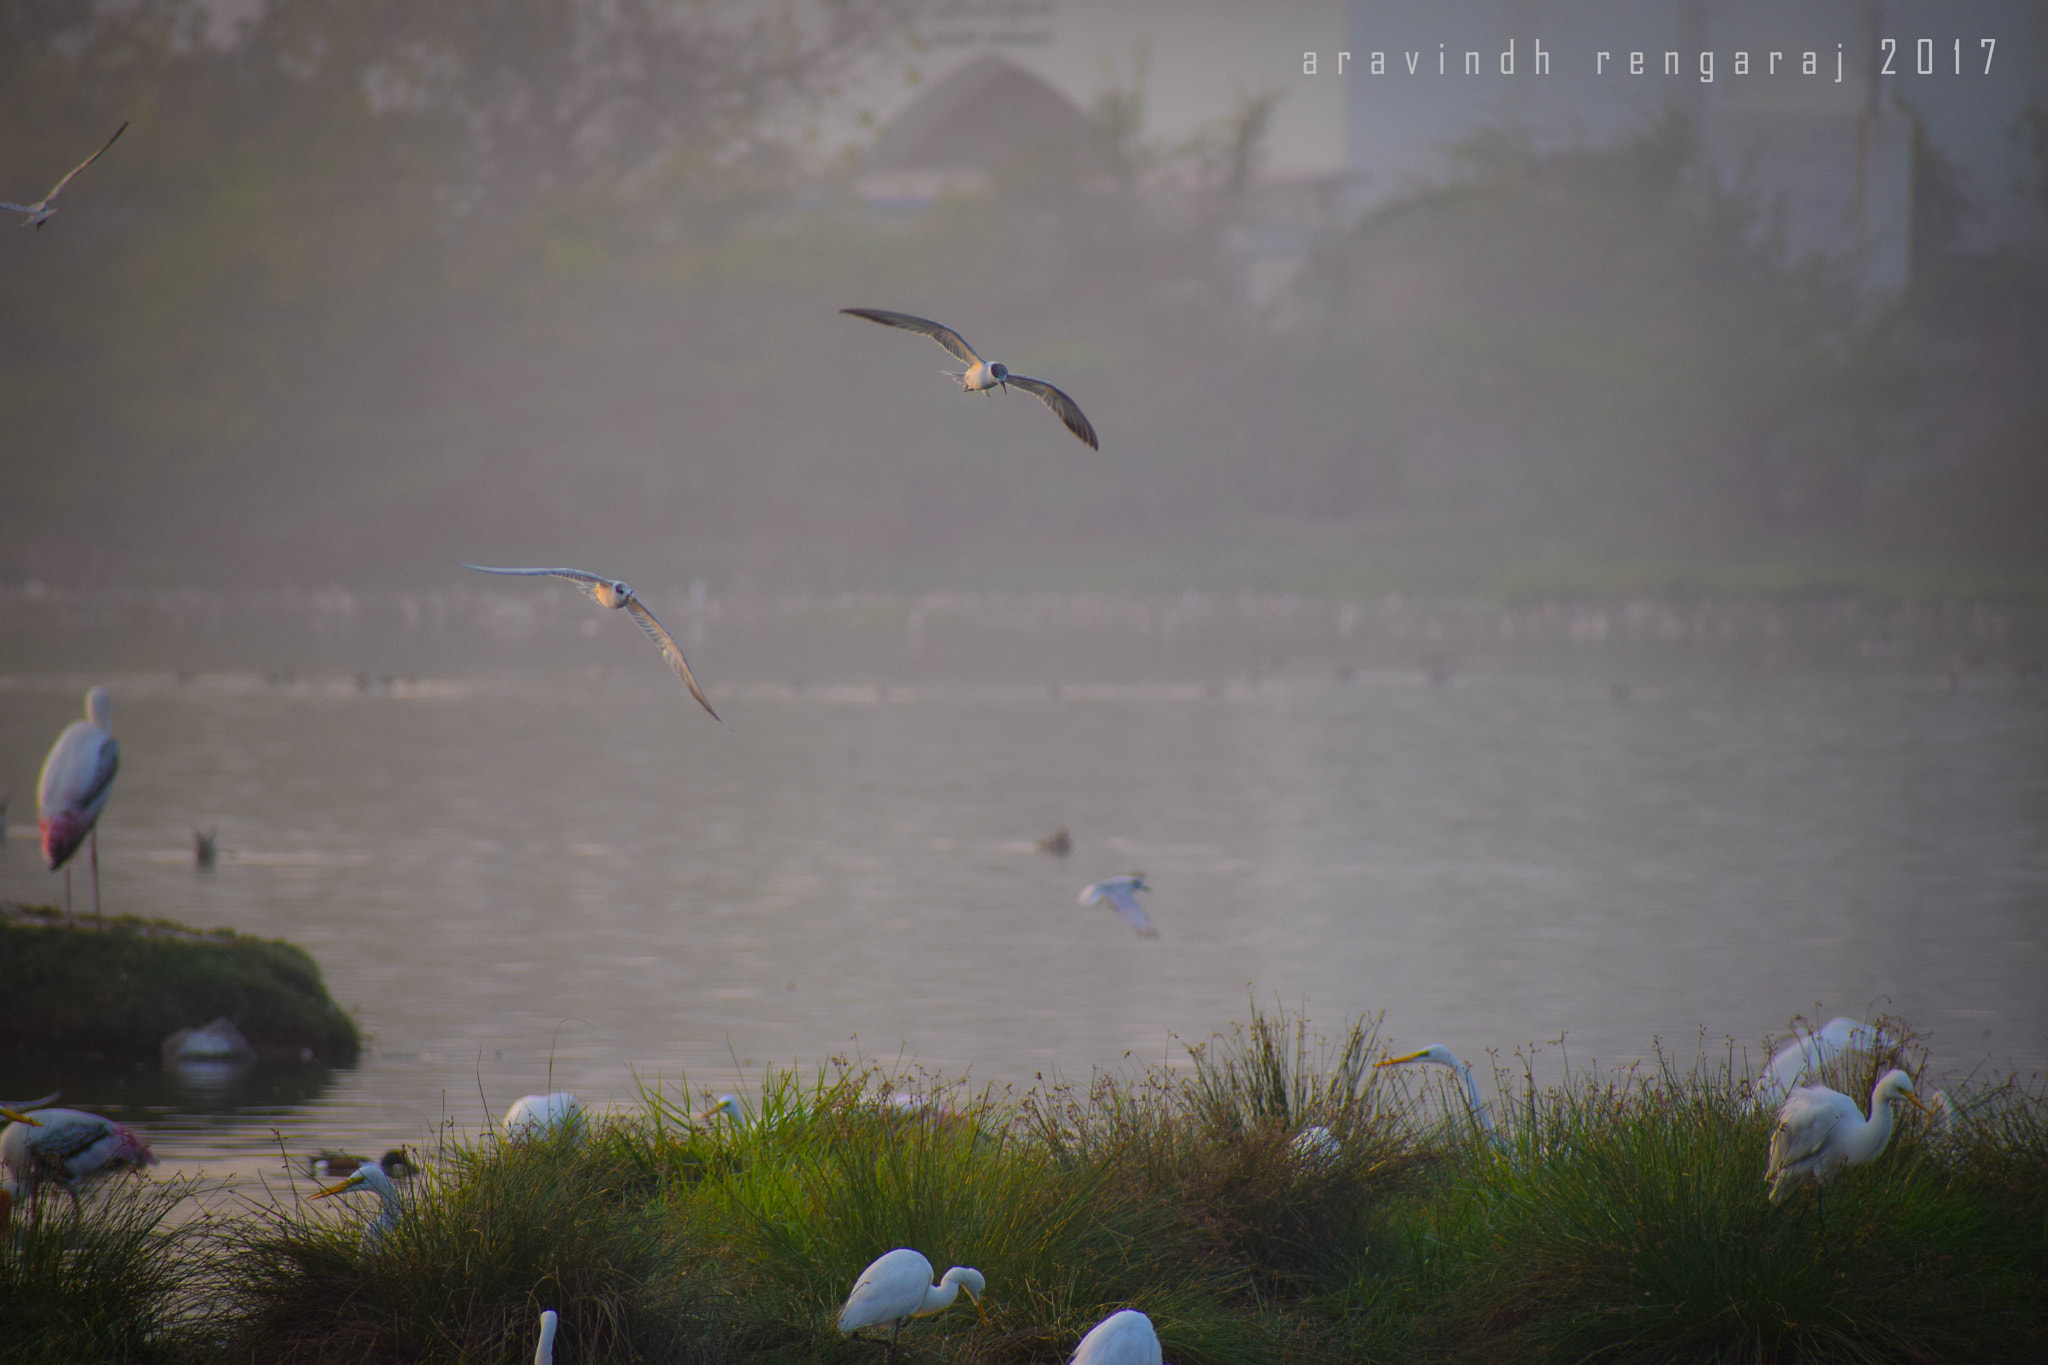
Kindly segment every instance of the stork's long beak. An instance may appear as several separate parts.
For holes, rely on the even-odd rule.
[[[39,1127],[43,1126],[40,1121],[26,1113],[2,1106],[0,1106],[0,1117],[32,1127]]]
[[[1406,1063],[1419,1059],[1424,1055],[1424,1051],[1420,1050],[1396,1057],[1385,1058],[1375,1063],[1375,1068]]]
[[[342,1181],[322,1189],[309,1198],[316,1199],[344,1193],[363,1183],[363,1178],[359,1172]]]

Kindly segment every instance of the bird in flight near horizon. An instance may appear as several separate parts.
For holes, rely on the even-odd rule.
[[[1095,430],[1071,397],[1050,383],[1014,373],[1001,363],[985,361],[957,332],[937,322],[907,314],[875,309],[845,308],[842,313],[926,335],[968,366],[963,372],[946,371],[967,392],[985,392],[993,388],[1013,386],[1037,397],[1060,418],[1069,431],[1090,448],[1100,450]]]
[[[1079,895],[1079,905],[1092,906],[1104,899],[1108,900],[1129,927],[1141,937],[1158,937],[1159,933],[1136,898],[1135,892],[1151,890],[1140,871],[1126,876],[1108,879],[1084,888]]]
[[[720,719],[696,681],[679,647],[666,629],[638,598],[628,584],[572,568],[520,567],[491,567],[462,562],[462,567],[485,573],[518,576],[554,576],[574,582],[598,604],[611,609],[626,608],[650,639],[661,649],[664,658],[688,687],[692,695],[715,720]]]
[[[126,120],[101,148],[66,174],[42,199],[33,204],[26,205],[0,201],[0,208],[29,215],[22,225],[39,229],[56,211],[52,203],[69,182],[108,150],[130,124]]]

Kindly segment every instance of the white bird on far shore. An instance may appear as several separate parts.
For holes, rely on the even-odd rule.
[[[999,387],[1016,387],[1040,399],[1077,439],[1093,449],[1100,449],[1096,433],[1084,414],[1067,394],[1045,381],[1015,374],[1002,363],[984,361],[957,331],[936,322],[912,315],[876,309],[846,308],[841,313],[926,335],[967,366],[963,372],[946,372],[967,392],[984,392]]]
[[[547,1094],[530,1094],[515,1101],[505,1114],[503,1122],[506,1138],[516,1141],[550,1136],[557,1131],[581,1124],[583,1117],[582,1107],[576,1096],[569,1092],[551,1092]]]
[[[1106,899],[1132,930],[1141,937],[1159,937],[1158,933],[1136,896],[1137,892],[1151,890],[1140,871],[1125,876],[1108,879],[1085,887],[1079,894],[1078,903],[1083,906],[1092,906]]]
[[[70,722],[47,754],[38,779],[38,811],[42,850],[51,872],[65,867],[65,907],[67,918],[71,912],[70,860],[81,845],[89,843],[96,919],[100,913],[96,832],[96,822],[106,807],[120,760],[118,745],[111,734],[111,699],[105,687],[92,687],[85,696],[86,719]]]
[[[491,574],[517,576],[554,576],[573,582],[596,602],[609,609],[625,608],[662,653],[664,659],[685,683],[692,695],[715,720],[719,718],[692,674],[680,648],[667,630],[626,583],[572,568],[524,567],[490,567],[463,562],[462,567]]]
[[[929,1259],[913,1249],[899,1248],[884,1254],[865,1269],[856,1282],[838,1320],[838,1331],[849,1336],[868,1326],[892,1325],[885,1361],[892,1359],[902,1325],[913,1318],[935,1315],[951,1305],[963,1288],[985,1324],[986,1314],[980,1303],[986,1281],[978,1270],[956,1266],[948,1269],[937,1284],[931,1283],[932,1269]]]
[[[0,201],[0,208],[29,215],[21,226],[32,226],[38,230],[56,211],[52,202],[71,180],[105,153],[130,125],[125,121],[101,148],[64,175],[44,197],[35,203],[26,205]]]

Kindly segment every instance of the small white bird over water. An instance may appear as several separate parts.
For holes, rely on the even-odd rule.
[[[120,762],[119,748],[111,733],[111,699],[105,687],[93,687],[85,696],[86,719],[68,724],[46,756],[38,781],[39,826],[43,853],[52,871],[65,867],[65,909],[70,915],[70,874],[67,864],[80,846],[89,842],[96,917],[100,911],[97,865],[96,822],[105,809]]]
[[[1094,1327],[1082,1339],[1068,1365],[1163,1365],[1161,1344],[1147,1315],[1136,1310],[1126,1309],[1112,1314]]]
[[[1013,373],[1002,363],[985,361],[956,331],[936,322],[912,315],[876,309],[846,308],[841,313],[926,335],[967,366],[963,372],[946,372],[960,382],[963,391],[974,392],[1014,386],[1038,398],[1059,417],[1070,432],[1090,448],[1100,450],[1096,432],[1070,396],[1047,382]]]
[[[1817,1188],[1846,1165],[1868,1163],[1887,1147],[1894,1128],[1893,1104],[1902,1099],[1924,1110],[1907,1073],[1894,1068],[1879,1079],[1872,1092],[1868,1119],[1849,1096],[1827,1087],[1798,1087],[1779,1109],[1777,1125],[1771,1136],[1765,1179],[1771,1185],[1770,1202],[1780,1202],[1801,1179],[1811,1179]]]
[[[29,215],[21,225],[39,229],[56,211],[52,202],[71,180],[105,153],[130,125],[125,121],[101,148],[66,174],[43,198],[35,203],[26,205],[0,201],[0,208]]]
[[[664,658],[714,720],[720,719],[693,676],[680,648],[666,629],[626,583],[571,568],[523,567],[490,567],[463,562],[462,566],[476,571],[502,575],[559,577],[575,583],[595,601],[610,609],[626,608],[650,639],[659,647]]]
[[[900,1248],[888,1252],[869,1265],[858,1278],[839,1317],[838,1328],[843,1335],[850,1335],[868,1326],[891,1325],[893,1329],[885,1360],[892,1358],[902,1325],[913,1318],[935,1315],[950,1306],[963,1288],[985,1324],[987,1319],[979,1299],[985,1290],[985,1279],[977,1269],[956,1266],[948,1269],[938,1283],[933,1285],[931,1261],[914,1249]]]
[[[1079,894],[1078,903],[1083,906],[1092,906],[1103,900],[1109,901],[1130,928],[1141,937],[1158,937],[1159,933],[1136,898],[1136,892],[1151,890],[1140,871],[1126,876],[1108,879],[1084,888]]]

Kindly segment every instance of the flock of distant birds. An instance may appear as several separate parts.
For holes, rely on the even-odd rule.
[[[1828,1087],[1796,1083],[1849,1047],[1876,1048],[1883,1040],[1872,1026],[1841,1017],[1776,1052],[1757,1083],[1758,1104],[1780,1101],[1765,1170],[1773,1203],[1808,1181],[1817,1190],[1843,1166],[1873,1161],[1891,1141],[1894,1104],[1907,1101],[1945,1123],[1947,1098],[1937,1091],[1933,1107],[1918,1100],[1908,1073],[1893,1068],[1877,1081],[1866,1116],[1852,1098]],[[9,1125],[0,1132],[0,1236],[4,1236],[14,1201],[25,1196],[38,1213],[40,1186],[52,1183],[70,1196],[75,1214],[80,1184],[101,1175],[157,1161],[136,1131],[95,1113],[52,1107],[54,1095],[0,1108]],[[51,870],[64,869],[66,916],[71,907],[70,860],[82,845],[90,848],[96,918],[100,912],[96,826],[120,763],[106,688],[87,692],[85,719],[70,723],[52,747],[38,781],[38,813],[43,852]],[[975,1268],[953,1266],[933,1283],[931,1261],[913,1248],[897,1248],[879,1257],[858,1277],[837,1321],[842,1334],[889,1327],[886,1358],[892,1359],[904,1324],[946,1310],[963,1290],[982,1318],[985,1277]],[[966,393],[1015,388],[1040,399],[1078,440],[1099,451],[1096,430],[1072,398],[1055,386],[986,360],[955,330],[928,319],[883,309],[847,308],[845,314],[930,337],[966,368],[946,372]],[[706,712],[718,718],[673,637],[626,582],[574,568],[465,565],[479,573],[567,579],[605,608],[628,611]],[[397,1183],[415,1169],[403,1149],[375,1161],[324,1151],[309,1161],[309,1174],[322,1179],[355,1168],[311,1197],[317,1199],[367,1189],[379,1196],[380,1211],[366,1226],[362,1245],[371,1250],[403,1218],[404,1202]],[[1162,1365],[1161,1344],[1147,1315],[1125,1308],[1096,1325],[1080,1342],[1070,1365]],[[542,1134],[577,1120],[582,1112],[573,1094],[523,1096],[504,1117],[506,1135],[516,1139]],[[1159,936],[1136,895],[1151,888],[1137,872],[1091,884],[1078,897],[1083,907],[1105,902],[1141,937]],[[1378,1068],[1425,1062],[1448,1067],[1461,1082],[1472,1121],[1489,1141],[1504,1147],[1467,1064],[1440,1044],[1376,1062]],[[127,123],[34,204],[0,203],[39,230],[52,215],[57,194],[126,132]],[[1336,1135],[1312,1125],[1295,1135],[1291,1149],[1305,1161],[1328,1159],[1339,1151]],[[552,1365],[558,1313],[542,1312],[536,1365]],[[218,848],[211,832],[195,832],[195,859],[211,867]],[[1072,852],[1071,836],[1063,828],[1036,846],[1061,858]],[[711,1112],[739,1120],[744,1115],[737,1097],[726,1095]]]

